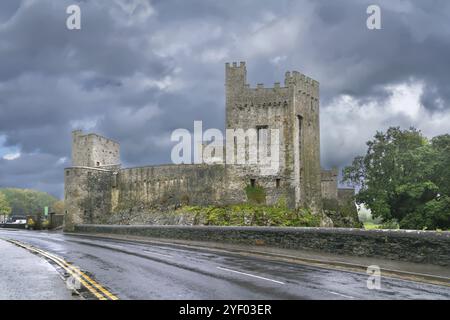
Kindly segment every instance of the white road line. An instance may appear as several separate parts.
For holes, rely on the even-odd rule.
[[[109,244],[108,246],[115,248],[123,249],[124,247],[120,245],[111,245]]]
[[[147,253],[157,255],[166,257],[170,258],[173,256],[171,255],[163,254],[148,250],[144,249],[143,251]]]
[[[131,252],[125,249],[127,249],[125,246],[113,244],[107,244],[104,246],[111,248],[116,248],[127,252]],[[172,255],[170,255],[159,253],[145,249],[143,249],[143,251],[149,254],[152,254],[169,258],[172,258]],[[88,242],[81,241],[80,242],[86,243]]]
[[[165,254],[164,254],[152,251],[147,249],[143,249],[143,251],[149,254],[153,254],[155,255],[162,256],[170,258],[173,256]],[[125,246],[119,245],[114,245],[108,244],[109,247],[113,247],[118,248],[122,250],[128,251]]]
[[[332,294],[341,296],[347,298],[354,299],[354,297],[346,295],[331,291],[327,291]]]
[[[256,278],[268,281],[274,282],[280,284],[286,284],[283,282],[279,281],[263,277],[246,273],[238,271],[225,268],[221,267],[218,267],[216,268],[224,271],[233,272],[239,274],[245,275],[247,276]]]

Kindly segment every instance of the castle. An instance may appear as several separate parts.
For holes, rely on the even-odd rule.
[[[121,169],[119,144],[113,140],[94,134],[84,134],[78,130],[73,132],[72,151],[72,167],[65,168],[65,230],[72,230],[75,224],[88,223],[102,223],[109,214],[127,206],[139,206],[142,211],[148,208],[162,208],[184,204],[201,205],[219,205],[241,203],[248,201],[245,189],[249,186],[264,189],[266,205],[276,204],[282,197],[289,207],[310,207],[317,211],[321,209],[323,199],[333,199],[338,200],[340,196],[348,197],[354,190],[339,190],[337,184],[337,170],[321,170],[320,157],[319,83],[312,79],[298,72],[286,72],[283,86],[276,82],[272,88],[265,88],[261,83],[252,89],[247,83],[245,62],[235,63],[225,65],[226,109],[226,129],[278,129],[280,134],[277,148],[279,152],[279,165],[276,171],[262,175],[256,165],[219,163],[213,164],[173,164]]]

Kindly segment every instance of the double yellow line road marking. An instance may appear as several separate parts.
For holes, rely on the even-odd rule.
[[[76,280],[81,284],[92,294],[99,300],[118,300],[119,298],[110,292],[90,277],[83,272],[78,268],[73,266],[61,258],[43,250],[39,249],[18,241],[9,239],[9,242],[23,248],[40,255],[49,259],[65,270],[69,274]]]

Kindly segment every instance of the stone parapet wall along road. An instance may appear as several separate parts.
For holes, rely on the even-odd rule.
[[[227,227],[205,226],[169,226],[135,225],[131,226],[115,225],[77,225],[74,232],[87,233],[104,233],[122,235],[142,236],[146,237],[196,241],[205,241],[247,245],[261,245],[280,248],[319,251],[358,256],[383,258],[387,259],[439,265],[444,266],[450,265],[450,232],[395,230],[370,230],[335,228],[290,228],[268,227]]]

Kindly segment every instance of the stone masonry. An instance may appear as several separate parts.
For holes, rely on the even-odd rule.
[[[72,151],[72,167],[65,168],[65,201],[66,205],[65,230],[73,230],[75,224],[92,223],[102,223],[106,217],[117,210],[140,207],[143,211],[147,208],[166,208],[185,204],[198,205],[221,205],[241,203],[248,201],[245,190],[247,186],[262,187],[265,192],[267,205],[275,204],[283,198],[290,208],[309,207],[315,212],[321,211],[323,198],[337,199],[341,193],[347,200],[353,191],[338,192],[336,170],[327,171],[321,170],[320,159],[319,83],[297,71],[285,73],[284,87],[277,83],[271,88],[265,88],[261,83],[255,88],[251,88],[246,81],[247,72],[245,62],[231,64],[227,63],[225,68],[226,106],[226,129],[278,129],[280,134],[279,144],[280,164],[278,170],[262,175],[256,165],[244,164],[201,164],[163,165],[134,168],[120,168],[120,147],[118,143],[96,134],[84,134],[79,130],[73,132]]]

